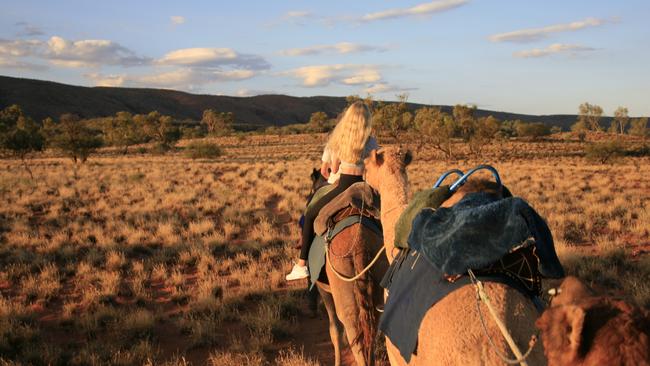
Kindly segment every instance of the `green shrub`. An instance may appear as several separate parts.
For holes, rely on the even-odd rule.
[[[612,162],[617,158],[624,155],[625,151],[624,147],[622,145],[617,139],[613,141],[599,142],[593,143],[587,146],[585,150],[586,157],[591,160],[595,160],[603,164]]]
[[[188,145],[185,150],[188,157],[194,159],[211,159],[219,157],[222,153],[220,148],[216,144],[212,143],[204,142],[193,142]]]

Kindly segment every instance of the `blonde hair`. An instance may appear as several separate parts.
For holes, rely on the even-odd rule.
[[[358,101],[349,106],[336,126],[331,134],[327,144],[330,150],[342,161],[355,163],[361,160],[365,145],[371,133],[371,116],[368,108],[362,101]]]

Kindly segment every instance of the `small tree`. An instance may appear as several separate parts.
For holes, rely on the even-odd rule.
[[[579,112],[577,124],[579,124],[578,129],[584,129],[594,131],[601,131],[600,121],[603,111],[601,107],[597,105],[593,105],[586,102],[579,106]]]
[[[395,103],[379,103],[375,108],[373,115],[373,122],[375,127],[380,131],[387,133],[395,139],[397,140],[400,134],[408,129],[412,126],[413,118],[413,114],[408,109],[407,102],[408,94],[402,94],[397,96],[400,102]]]
[[[444,153],[447,159],[453,158],[453,138],[457,132],[457,127],[454,119],[449,114],[442,112],[439,108],[433,107],[425,107],[416,111],[414,122],[415,130],[420,133],[421,141],[426,142],[438,150]]]
[[[30,118],[24,115],[21,108],[17,105],[13,105],[0,112],[0,148],[6,149],[12,152],[14,156],[21,159],[22,163],[32,179],[34,178],[26,159],[27,155],[31,152],[43,150],[44,144],[44,138],[39,129],[39,126]]]
[[[164,151],[165,151],[172,147],[181,137],[181,132],[179,128],[174,125],[173,120],[170,116],[163,115],[156,111],[152,111],[146,115],[138,115],[134,116],[134,120],[139,127],[143,131],[143,136],[146,141],[153,141],[157,143],[157,147]]]
[[[232,112],[218,112],[212,109],[208,109],[203,112],[202,120],[201,122],[206,125],[208,133],[211,135],[218,135],[220,136],[229,134],[233,132],[233,128],[235,117]]]
[[[470,149],[470,152],[478,156],[484,147],[490,144],[495,137],[500,128],[498,119],[492,116],[484,117],[475,120],[472,128],[473,132],[468,141],[468,145]]]
[[[518,120],[517,121],[509,120],[505,120],[507,121],[502,121],[500,125],[499,130],[496,137],[500,139],[508,139],[512,137],[516,136],[515,125]]]
[[[317,132],[321,132],[326,131],[329,119],[326,113],[321,111],[319,111],[311,114],[308,124],[309,129]]]
[[[646,117],[640,118],[632,119],[630,125],[629,134],[642,137],[644,141],[650,135],[650,131],[648,128],[648,118]]]
[[[626,128],[629,122],[628,109],[624,107],[619,106],[614,113],[614,118],[611,123],[610,132],[624,134]]]
[[[117,146],[123,148],[123,152],[125,155],[128,151],[128,147],[137,143],[142,142],[143,138],[142,133],[135,122],[131,113],[123,111],[116,113],[115,117],[107,118],[102,125],[102,129],[105,143],[109,145]]]
[[[457,126],[459,127],[460,136],[465,142],[469,142],[470,138],[474,134],[475,122],[474,113],[476,109],[476,106],[459,105],[455,105],[452,112],[454,118]]]
[[[72,159],[75,163],[79,162],[84,163],[93,152],[102,145],[102,140],[98,135],[98,131],[92,129],[86,126],[85,122],[81,120],[79,116],[72,114],[64,114],[60,117],[59,124],[52,121],[45,121],[44,126],[48,145],[59,149]]]

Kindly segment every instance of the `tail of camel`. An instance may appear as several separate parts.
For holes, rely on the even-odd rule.
[[[482,327],[477,308],[475,289],[469,285],[456,290],[429,309],[421,323],[418,333],[418,346],[408,365],[501,365],[505,363],[497,352],[514,359],[514,357],[494,322],[489,318],[488,311],[484,305],[479,306],[485,320],[486,330]],[[366,172],[366,180],[381,196],[381,207],[385,249],[390,262],[394,248],[395,224],[408,203],[408,180],[405,167],[412,161],[409,153],[393,147],[379,152],[374,152],[365,160]],[[508,286],[496,283],[485,283],[486,290],[493,306],[510,331],[515,341],[524,352],[528,347],[528,342],[532,335],[536,333],[535,322],[538,315],[533,303],[522,294]],[[527,360],[530,365],[545,365],[546,361],[540,341],[533,348]],[[408,364],[387,337],[386,346],[391,366]],[[461,198],[454,194],[447,204],[451,206]]]
[[[359,307],[359,316],[358,321],[361,331],[357,338],[352,342],[360,342],[363,355],[368,364],[374,364],[374,349],[373,345],[375,337],[377,333],[377,324],[378,318],[376,312],[376,293],[381,292],[376,279],[374,283],[370,275],[366,275],[354,282],[354,294],[355,300]],[[372,255],[366,251],[360,251],[353,254],[354,273],[361,273],[372,259]]]
[[[358,279],[351,282],[345,281],[338,277],[334,270],[344,277],[351,277],[362,272],[374,256],[382,247],[382,240],[377,234],[360,224],[355,224],[344,230],[331,240],[330,247],[330,258],[332,266],[328,264],[325,269],[329,283],[330,293],[326,292],[325,287],[319,284],[319,290],[323,298],[330,321],[330,332],[335,353],[335,365],[339,365],[341,361],[341,351],[340,332],[344,330],[357,366],[374,365],[374,343],[377,333],[377,327],[378,315],[376,310],[377,306],[383,302],[381,289],[379,282],[386,270],[388,264],[385,259],[379,261],[367,272]],[[348,251],[351,256],[344,256]]]

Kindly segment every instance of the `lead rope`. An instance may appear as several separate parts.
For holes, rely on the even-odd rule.
[[[537,335],[532,335],[527,352],[523,355],[515,343],[507,329],[491,305],[488,297],[484,290],[482,282],[478,280],[471,269],[468,269],[468,273],[471,281],[477,291],[477,309],[479,316],[485,335],[496,354],[506,363],[511,365],[518,364],[522,366],[529,366],[525,361],[530,354],[537,340]],[[489,311],[502,334],[516,358],[517,359],[510,359],[499,351],[489,335],[480,309],[480,303],[481,299],[485,303]]]

